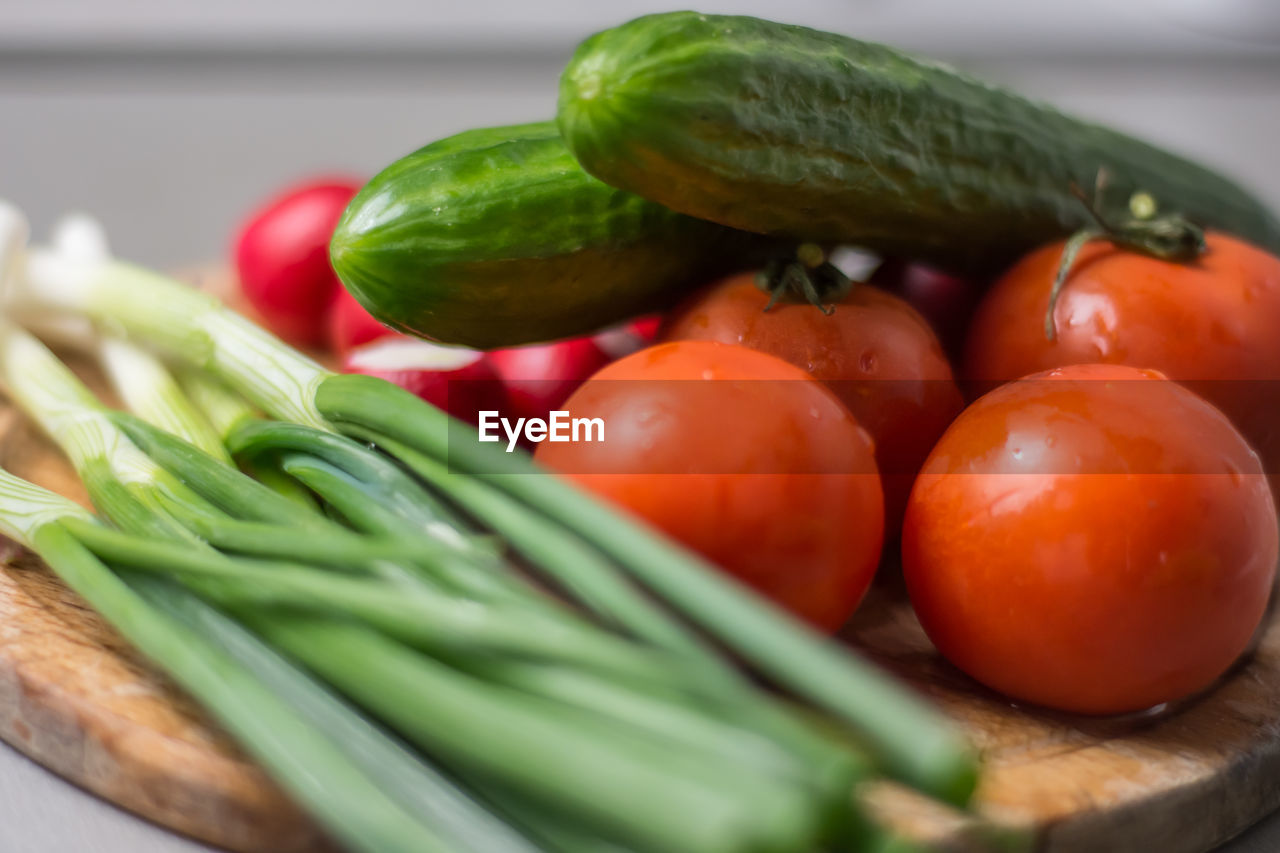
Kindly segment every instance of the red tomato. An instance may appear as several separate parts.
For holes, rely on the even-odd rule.
[[[340,285],[330,265],[327,244],[345,207],[363,184],[353,180],[322,180],[294,186],[268,202],[247,220],[236,239],[235,260],[244,296],[269,329],[287,341],[300,346],[318,346],[324,344],[329,308]]]
[[[483,352],[457,347],[447,347],[402,335],[392,335],[352,349],[343,361],[343,372],[377,376],[396,384],[456,417],[474,423],[478,420],[478,412],[486,410],[501,411],[506,399],[498,375]]]
[[[904,301],[875,288],[857,285],[829,316],[807,303],[786,300],[764,312],[769,296],[756,286],[752,273],[726,278],[692,298],[672,314],[661,336],[666,340],[712,340],[743,345],[778,356],[828,384],[875,441],[877,464],[884,484],[887,527],[891,534],[898,531],[913,477],[939,435],[961,409],[963,401],[946,358],[928,324]]]
[[[931,326],[947,354],[954,357],[961,353],[967,328],[978,303],[978,290],[974,283],[922,264],[891,259],[880,265],[871,276],[870,282],[902,298],[920,313]]]
[[[1152,368],[1187,384],[1228,414],[1259,451],[1269,472],[1280,471],[1280,430],[1277,426],[1280,392],[1280,259],[1237,239],[1210,232],[1207,253],[1193,264],[1171,263],[1119,249],[1106,242],[1088,244],[1080,253],[1055,308],[1056,341],[1047,340],[1043,323],[1063,244],[1057,243],[1027,255],[995,284],[975,315],[966,350],[966,377],[982,381],[1005,381],[1040,370],[1082,362],[1102,362]]]
[[[329,311],[327,326],[327,341],[331,351],[340,356],[344,356],[353,348],[380,338],[397,335],[398,333],[376,321],[344,287],[339,287]]]
[[[822,629],[835,630],[849,617],[865,593],[878,561],[883,538],[883,502],[869,437],[832,393],[799,369],[762,352],[710,342],[665,343],[624,358],[596,374],[564,404],[573,417],[601,418],[605,425],[605,442],[540,443],[535,457],[594,492],[635,513],[797,615]]]
[[[1275,509],[1258,457],[1224,415],[1191,391],[1152,372],[1110,364],[1065,367],[1002,386],[971,405],[946,432],[924,466],[910,498],[903,534],[903,565],[909,595],[922,624],[941,654],[977,680],[1016,699],[1074,712],[1097,714],[1137,711],[1206,689],[1245,650],[1265,611],[1273,581],[1278,548]]]
[[[546,418],[550,411],[560,408],[573,391],[595,372],[611,360],[588,336],[560,341],[492,351],[488,356],[506,388],[507,404],[503,411],[504,417]]]

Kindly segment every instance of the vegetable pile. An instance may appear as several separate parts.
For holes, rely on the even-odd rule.
[[[1135,711],[1207,689],[1246,649],[1274,574],[1274,526],[1258,522],[1226,545],[1221,528],[1183,522],[1179,500],[1211,501],[1252,520],[1274,517],[1274,498],[1261,484],[1279,458],[1273,389],[1280,378],[1280,220],[1234,182],[1186,159],[881,45],[752,18],[680,12],[642,17],[584,40],[562,74],[556,123],[466,132],[431,144],[382,171],[355,197],[335,230],[330,257],[347,290],[378,319],[426,339],[488,348],[588,333],[657,307],[667,311],[656,346],[625,357],[585,380],[563,405],[573,416],[608,424],[609,439],[538,444],[537,459],[666,533],[817,627],[835,631],[859,604],[881,553],[901,556],[913,603],[939,650],[973,677],[1020,700],[1091,712]],[[1100,392],[1015,395],[1017,417],[969,400],[1006,382],[1044,383],[1054,367],[1103,383],[1091,362],[1154,370],[1203,396],[1231,420],[1198,434],[1220,456],[1195,454],[1159,425],[1193,402],[1138,393],[1147,422],[1106,425],[1120,403]],[[844,245],[883,256],[867,286],[831,262]],[[1095,474],[1130,477],[1146,486],[1105,490],[1116,501],[1086,500],[1101,517],[1074,510]],[[1078,659],[1128,661],[1091,667],[1096,684],[1061,677]],[[1166,664],[1151,649],[1179,649],[1188,637],[1201,653]],[[920,469],[959,485],[927,489]],[[991,638],[979,654],[954,638]],[[1016,615],[1028,630],[993,632]],[[829,413],[840,403],[860,430]],[[1151,618],[1139,622],[1119,615],[1119,605]],[[1202,481],[1227,476],[1224,493]],[[1095,642],[1067,643],[1073,629]],[[1042,640],[1044,657],[1024,654]]]
[[[241,232],[236,251],[243,295],[271,331],[347,371],[335,374],[209,296],[113,258],[92,221],[68,222],[47,246],[28,246],[21,214],[1,207],[0,377],[11,399],[48,432],[86,483],[96,514],[0,471],[0,522],[206,707],[345,845],[357,850],[711,853],[901,849],[852,796],[859,782],[886,776],[951,805],[966,806],[977,782],[976,756],[943,716],[830,638],[858,608],[884,555],[899,555],[911,604],[940,652],[971,677],[1018,700],[1089,715],[1142,710],[1208,689],[1246,650],[1271,593],[1280,541],[1266,464],[1280,461],[1274,410],[1259,393],[1280,377],[1280,222],[1240,187],[1197,164],[885,47],[772,22],[684,12],[644,17],[585,40],[563,73],[557,121],[465,131],[409,153],[364,184],[320,182],[293,188],[264,207]],[[485,412],[543,425],[559,409],[601,423],[601,439],[538,443],[535,459],[477,434]],[[128,411],[108,410],[25,328],[90,349]],[[831,261],[842,244],[887,255],[868,285]],[[1023,255],[986,293],[988,279]]]
[[[98,252],[77,252],[59,244],[25,248],[25,224],[16,209],[3,208],[7,316],[37,325],[76,324],[95,353],[125,347],[130,359],[101,358],[102,368],[145,405],[128,412],[108,410],[39,341],[8,319],[0,327],[0,376],[10,397],[60,446],[88,488],[97,515],[9,474],[0,475],[0,516],[7,534],[36,551],[75,590],[197,699],[345,845],[360,850],[628,849],[661,851],[806,850],[825,843],[872,847],[881,832],[860,816],[850,794],[856,782],[882,771],[950,802],[964,803],[974,784],[973,756],[943,720],[893,682],[721,577],[696,558],[516,455],[476,442],[473,429],[382,379],[329,372],[206,295]],[[726,650],[821,713],[822,723],[755,686],[728,660]],[[212,453],[196,446],[210,432],[218,438]]]

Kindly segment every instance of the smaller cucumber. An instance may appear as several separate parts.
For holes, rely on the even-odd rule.
[[[345,286],[377,320],[399,331],[438,341],[480,348],[504,347],[582,334],[667,305],[683,291],[715,275],[759,263],[779,243],[678,214],[662,206],[604,184],[584,172],[562,142],[553,122],[467,131],[431,144],[383,169],[353,199],[333,234],[330,250],[333,266]]]

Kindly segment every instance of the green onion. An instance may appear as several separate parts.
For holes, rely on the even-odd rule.
[[[384,717],[408,736],[444,751],[449,759],[507,780],[531,796],[653,849],[707,853],[757,847],[802,848],[822,830],[812,798],[794,785],[772,778],[756,777],[702,761],[673,744],[639,737],[628,726],[593,715],[575,716],[571,707],[493,688],[418,654],[370,630],[341,621],[275,609],[237,608],[240,618]],[[157,468],[150,482],[113,482],[114,469],[102,458],[88,457],[82,472],[87,481],[102,480],[91,492],[108,497],[104,507],[126,530],[195,545],[190,552],[200,553],[199,542],[174,533],[153,488],[167,491]],[[230,573],[217,579],[182,577],[193,590],[218,600],[236,585],[244,589],[251,578]],[[135,541],[127,558],[140,567],[146,563],[146,550]],[[313,578],[289,592],[318,595]],[[543,776],[543,767],[563,763],[570,772]],[[85,399],[78,400],[84,414],[97,412]],[[165,561],[173,565],[176,554],[165,554]]]
[[[159,429],[129,413],[113,411],[107,414],[112,423],[119,429],[158,466],[171,472],[213,505],[234,517],[289,526],[308,527],[325,526],[326,522],[318,513],[296,503],[211,457],[183,439]]]
[[[846,653],[804,625],[723,576],[691,554],[605,506],[562,478],[547,475],[525,456],[478,443],[473,433],[402,389],[358,374],[325,378],[316,391],[315,404],[327,420],[343,428],[354,426],[365,439],[381,435],[425,456],[447,461],[455,469],[496,487],[562,525],[604,553],[771,678],[848,723],[864,736],[866,744],[892,775],[950,803],[966,803],[976,783],[976,765],[971,750],[946,719],[880,673],[874,666]]]
[[[153,577],[130,576],[128,582],[139,594],[231,658],[266,684],[310,724],[328,736],[367,775],[380,783],[381,789],[424,823],[435,826],[459,842],[459,848],[480,853],[534,853],[536,848],[453,782],[321,685],[265,645],[260,639],[218,611],[170,584]]]
[[[126,638],[194,696],[334,834],[353,849],[377,853],[457,850],[389,799],[326,738],[292,712],[265,685],[180,624],[153,609],[81,545],[63,523],[74,519],[87,524],[90,516],[77,505],[0,470],[0,530],[38,553],[56,574]]]
[[[379,444],[407,467],[492,529],[499,530],[517,551],[599,617],[657,645],[701,660],[710,670],[726,669],[710,652],[702,641],[641,594],[595,549],[540,514],[485,483],[453,473],[446,466],[391,439],[381,438]],[[371,439],[377,434],[354,427],[351,434],[360,439]]]
[[[221,305],[215,297],[138,266],[113,260],[95,262],[63,257],[54,252],[34,248],[27,252],[25,274],[11,282],[11,302],[22,309],[43,308],[68,314],[86,316],[100,326],[121,331],[128,338],[143,341],[174,360],[221,377],[260,409],[284,420],[324,429],[328,427],[312,403],[316,387],[329,373],[312,360],[286,346],[247,319]]]
[[[341,489],[324,487],[332,484],[313,479],[310,484],[358,520],[364,516],[378,520],[356,525],[365,531],[390,532],[390,536],[357,536],[233,469],[223,466],[185,441],[165,433],[125,412],[110,412],[111,420],[158,464],[222,510],[264,522],[261,526],[244,523],[234,524],[188,512],[183,519],[185,526],[220,549],[268,557],[291,557],[350,570],[377,560],[381,574],[389,572],[386,562],[419,567],[392,573],[422,577],[422,566],[435,581],[484,600],[521,600],[532,603],[540,596],[516,579],[489,569],[492,558],[486,553],[464,555],[440,541],[415,535],[410,526],[381,511],[376,490],[366,490],[363,485],[342,474]],[[327,465],[304,456],[297,466]],[[280,530],[280,525],[305,531]]]
[[[203,371],[189,368],[179,369],[175,376],[183,392],[195,407],[202,413],[221,441],[243,420],[257,417],[258,413],[253,406],[216,378]]]
[[[130,342],[97,333],[83,316],[34,311],[21,318],[27,326],[54,337],[61,342],[95,354],[115,394],[142,418],[186,439],[216,458],[229,463],[230,458],[210,424],[185,396],[170,373],[153,355]],[[84,214],[72,214],[61,218],[55,225],[51,245],[56,255],[81,263],[104,263],[110,261],[110,251],[104,230],[98,221]]]
[[[241,422],[227,437],[227,446],[237,458],[253,459],[265,454],[299,452],[334,466],[361,485],[368,499],[375,496],[380,511],[391,514],[416,531],[460,545],[466,544],[457,534],[467,526],[459,516],[393,463],[346,437],[296,424],[256,420]]]
[[[99,343],[99,359],[115,393],[129,410],[160,429],[185,439],[219,461],[230,465],[230,457],[213,427],[204,416],[187,398],[174,378],[154,356],[128,342],[104,336]]]
[[[395,588],[374,579],[346,576],[295,564],[229,558],[212,550],[194,549],[161,541],[139,541],[137,537],[82,521],[68,520],[65,525],[101,560],[135,570],[175,575],[179,580],[200,579],[217,583],[197,583],[196,589],[226,606],[279,605],[358,619],[408,643],[446,651],[510,655],[517,658],[554,660],[655,681],[665,680],[673,663],[646,649],[625,642],[566,617],[552,619],[540,612],[452,599],[420,589]]]
[[[488,680],[596,712],[610,718],[630,723],[640,729],[684,745],[688,750],[707,753],[712,759],[745,765],[753,772],[791,776],[804,785],[811,782],[810,769],[778,744],[757,732],[735,726],[712,714],[674,689],[665,695],[647,685],[643,690],[615,681],[608,681],[591,674],[559,666],[508,660],[489,660],[465,666]],[[852,785],[846,785],[843,790],[846,797]]]
[[[515,691],[495,688],[442,666],[378,636],[326,621],[253,617],[248,624],[273,643],[308,661],[329,681],[447,763],[463,762],[550,808],[566,810],[593,825],[618,832],[644,849],[662,851],[802,850],[815,831],[815,814],[795,789],[771,779],[696,760],[678,748],[635,737],[608,720]]]
[[[468,483],[481,483],[523,513],[494,526],[496,532],[514,539],[504,522],[524,524],[522,547],[526,552],[558,535],[548,532],[555,529],[614,562],[645,587],[768,676],[860,733],[868,748],[888,773],[926,792],[958,804],[966,801],[974,786],[976,768],[972,752],[942,716],[878,671],[723,577],[699,559],[608,508],[560,478],[547,475],[525,457],[476,442],[474,433],[401,389],[369,377],[332,375],[211,299],[142,269],[119,263],[78,265],[48,254],[32,252],[27,268],[26,289],[18,297],[114,326],[188,364],[212,372],[270,415],[316,429],[355,432],[388,448],[387,439],[446,466]],[[539,528],[528,521],[534,513],[546,522]]]

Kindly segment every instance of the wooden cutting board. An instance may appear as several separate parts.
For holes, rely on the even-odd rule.
[[[1261,633],[1255,652],[1210,693],[1179,708],[1122,720],[1081,720],[1018,707],[980,687],[942,661],[933,651],[900,592],[887,583],[875,590],[844,635],[939,703],[979,745],[987,763],[976,801],[981,820],[948,811],[891,785],[876,785],[864,793],[883,816],[915,837],[937,842],[947,849],[983,849],[993,822],[1037,850],[1052,853],[1105,853],[1109,851],[1200,853],[1227,839],[1280,805],[1280,623],[1273,618]],[[0,557],[0,737],[58,774],[150,820],[230,850],[269,853],[330,850],[319,831],[181,692],[134,654],[118,636],[34,559],[10,547]],[[0,466],[82,501],[84,495],[66,462],[11,407],[0,402]],[[103,382],[90,368],[71,362],[95,388]]]

